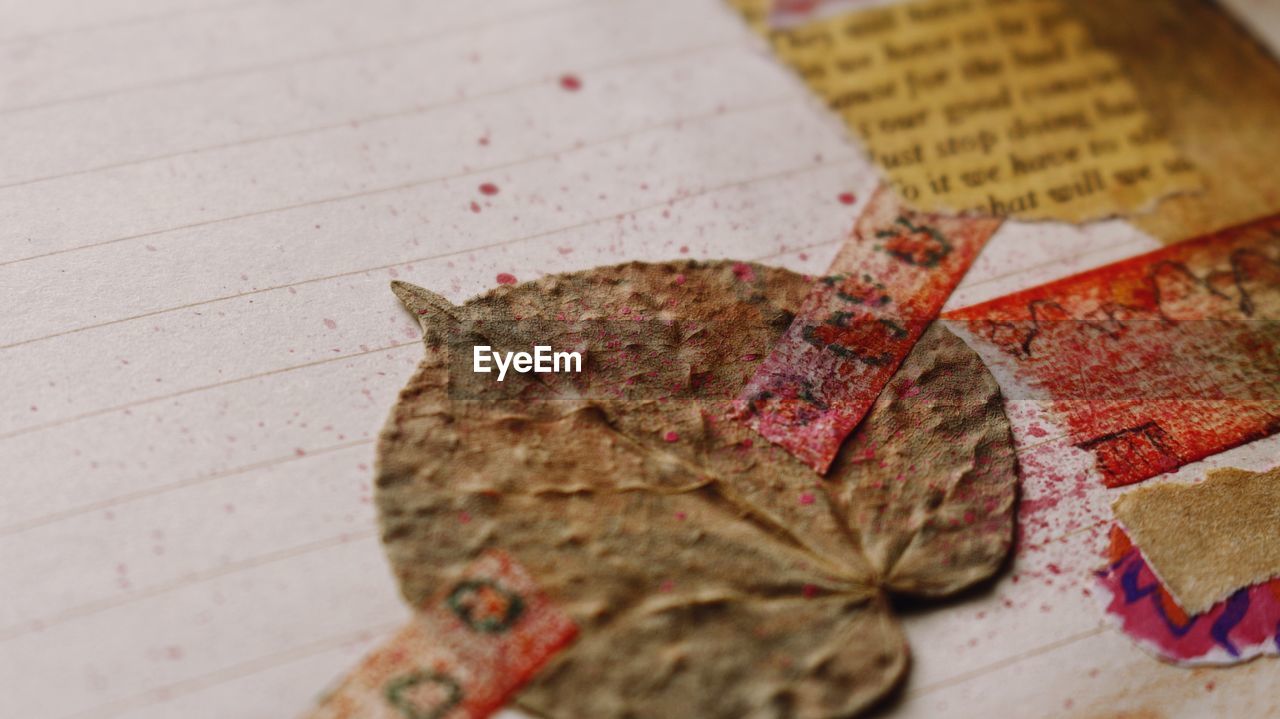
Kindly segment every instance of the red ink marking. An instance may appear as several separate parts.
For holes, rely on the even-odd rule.
[[[568,91],[574,92],[580,90],[582,86],[582,82],[580,78],[572,74],[565,74],[560,77],[559,83],[562,88]]]
[[[501,285],[513,285],[517,283],[517,279],[513,274],[503,272],[505,273],[499,273],[496,277],[496,281]]]
[[[678,433],[673,431],[669,431],[664,434],[663,438],[665,442],[673,443],[679,441],[680,437]]]
[[[480,205],[474,201],[470,201],[470,210],[474,213],[480,213],[481,209]]]
[[[845,192],[838,195],[838,200],[843,204],[848,205],[852,205],[856,203],[856,197],[853,193],[849,192]]]
[[[491,183],[482,183],[478,188],[483,195],[490,196],[498,194],[499,190],[498,185]]]
[[[815,496],[811,493],[805,492],[800,494],[799,499],[799,504],[804,505],[812,505],[815,501]]]

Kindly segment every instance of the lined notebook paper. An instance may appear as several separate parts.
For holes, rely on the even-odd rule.
[[[380,549],[370,497],[374,437],[421,353],[419,330],[387,288],[399,277],[461,301],[511,275],[519,280],[622,261],[734,257],[818,274],[825,269],[878,180],[844,130],[720,0],[492,0],[478,4],[397,0],[128,0],[3,2],[0,8],[0,417],[0,715],[19,717],[276,717],[296,715],[408,617]],[[993,716],[1016,705],[1049,715],[1168,705],[1245,716],[1275,705],[1262,680],[1274,661],[1213,674],[1161,666],[1104,625],[1087,576],[1104,544],[1105,525],[1091,521],[1110,499],[1100,486],[1057,486],[1048,470],[1029,479],[1023,496],[1044,502],[1011,571],[995,588],[942,611],[906,613],[915,666],[892,716]],[[961,307],[1160,246],[1123,221],[1079,227],[1008,223],[982,254],[947,307]],[[1207,466],[1266,467],[1280,442],[1264,440],[1183,469],[1174,478],[1196,477]],[[1235,1],[1269,38],[1280,38],[1280,18],[1265,2]],[[1035,427],[1036,418],[1012,406],[1019,428]]]

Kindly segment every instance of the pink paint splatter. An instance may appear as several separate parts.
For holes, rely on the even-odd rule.
[[[667,431],[663,437],[664,441],[673,443],[679,441],[680,437],[678,433],[673,431]]]
[[[503,272],[496,275],[496,281],[501,285],[512,285],[516,284],[518,280],[513,274]]]
[[[562,89],[573,92],[580,90],[582,86],[582,82],[580,78],[572,74],[565,74],[560,77],[559,82]]]
[[[323,320],[325,327],[331,330],[336,329],[337,325],[335,321],[327,318]]]
[[[800,493],[799,500],[800,505],[811,505],[815,502],[815,498],[813,494],[808,492]]]

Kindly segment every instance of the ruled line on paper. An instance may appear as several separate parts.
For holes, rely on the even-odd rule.
[[[310,367],[338,362],[366,355],[388,352],[418,345],[419,341],[414,340],[341,355],[291,366],[269,370],[232,379],[185,389],[163,395],[150,397],[95,410],[41,424],[26,427],[0,434],[0,440],[58,427],[90,418],[124,410],[143,405],[197,393],[211,389],[245,382],[270,376],[284,374]]]
[[[0,527],[0,538],[80,516],[89,513],[120,506],[127,503],[263,469],[275,467],[291,462],[361,446],[373,445],[376,440],[372,438],[363,438],[310,449],[302,448],[304,454],[298,454],[296,450],[288,454],[182,480],[171,482],[113,496],[109,498],[24,520]]]
[[[642,134],[685,125],[738,113],[744,113],[808,101],[798,95],[785,95],[733,108],[720,109],[694,116],[665,121],[593,141],[578,143],[549,152],[468,171],[398,183],[392,185],[322,198],[140,233],[0,262],[1,267],[118,243],[251,218],[359,198],[364,198],[411,188],[486,174],[609,144],[623,141]]]
[[[301,66],[322,61],[347,57],[394,48],[411,46],[448,37],[502,26],[511,22],[544,16],[589,5],[598,5],[602,2],[615,2],[619,0],[572,0],[522,12],[514,11],[501,17],[470,22],[453,27],[377,43],[362,45],[303,56],[291,59],[240,67],[116,88],[76,96],[43,101],[24,105],[0,106],[0,116],[33,110],[100,99],[133,92],[169,87],[215,79],[233,77],[265,71]]]
[[[404,619],[391,622],[379,622],[359,630],[342,633],[259,657],[195,677],[149,689],[143,692],[62,716],[62,719],[79,719],[83,717],[100,717],[117,716],[123,712],[166,701],[175,697],[208,688],[221,683],[247,676],[333,649],[367,640],[372,636],[388,634],[403,625]],[[323,682],[329,678],[319,678],[318,690]]]
[[[282,132],[209,145],[148,157],[95,166],[82,169],[0,184],[0,190],[27,186],[51,181],[140,165],[278,140],[297,138],[356,125],[367,125],[389,120],[428,114],[441,110],[463,106],[478,101],[500,98],[506,95],[547,85],[556,78],[542,75],[522,82],[445,101],[413,105],[402,109]],[[746,45],[737,39],[733,39],[633,57],[581,68],[582,73],[599,73],[686,58],[706,52],[728,49],[746,49]]]
[[[0,45],[35,42],[57,36],[114,29],[172,19],[226,11],[248,7],[299,2],[304,0],[237,0],[232,2],[212,3],[204,6],[142,14],[97,22],[83,25],[75,25],[7,36],[0,36]]]
[[[70,329],[64,331],[0,346],[1,351],[100,328],[239,298],[401,266],[426,262],[549,237],[566,232],[616,221],[622,218],[657,209],[665,208],[720,192],[787,177],[857,162],[857,158],[837,158],[819,163],[807,163],[802,166],[682,193],[652,203],[573,224],[505,240],[424,256],[277,285],[222,296]]]
[[[1069,635],[1060,639],[984,665],[950,678],[925,686],[907,689],[906,694],[912,696],[920,696],[953,686],[964,683],[1018,663],[1027,659],[1052,652],[1098,635],[1107,630],[1107,625],[1100,623],[1096,627]]]
[[[375,526],[362,530],[346,531],[340,534],[232,562],[207,570],[195,572],[171,581],[74,606],[47,617],[23,622],[9,627],[0,627],[0,644],[34,632],[43,631],[60,624],[138,601],[153,598],[178,589],[288,559],[350,543],[378,538],[379,532]]]
[[[1115,255],[1128,256],[1150,249],[1149,243],[1142,240],[1135,240],[1121,245],[1111,245],[1081,253],[1069,251],[1052,258],[1019,267],[1009,271],[989,276],[967,283],[962,282],[957,291],[979,287],[1003,280],[1019,277],[1031,276],[1035,271],[1062,265],[1069,261],[1081,261],[1081,268],[1096,266],[1096,263],[1089,263],[1090,258]]]

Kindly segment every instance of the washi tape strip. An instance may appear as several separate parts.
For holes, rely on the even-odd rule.
[[[869,200],[850,237],[832,263],[829,275],[820,279],[785,334],[757,370],[735,402],[734,416],[820,473],[825,473],[848,434],[855,428],[999,225],[1000,219],[943,216],[913,212],[904,207],[894,193],[881,186]]]
[[[1070,443],[1093,454],[1105,485],[1112,487],[1130,484],[1280,430],[1280,219],[1277,215],[944,315],[954,329],[968,334],[1011,398],[1044,400],[1051,414],[1062,418]]]
[[[1165,659],[1184,664],[1234,664],[1265,654],[1280,654],[1280,579],[1243,588],[1199,614],[1189,615],[1181,609],[1146,562],[1141,552],[1118,525],[1112,528],[1107,568],[1096,574],[1105,592],[1106,612],[1111,621],[1147,651]]]
[[[307,718],[311,719],[481,719],[498,710],[558,652],[576,637],[577,626],[541,593],[525,570],[504,552],[488,552],[469,567],[460,580],[420,612],[386,644],[372,652]]]

